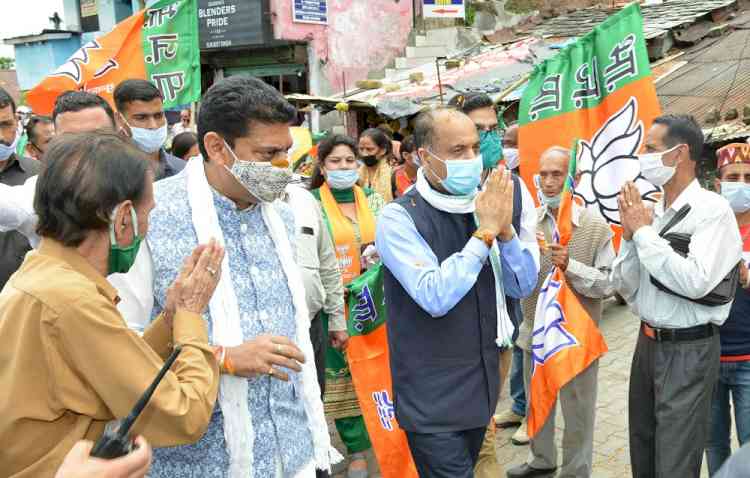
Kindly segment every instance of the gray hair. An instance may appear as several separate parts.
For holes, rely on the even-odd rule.
[[[561,146],[556,145],[550,147],[544,151],[540,157],[546,156],[546,155],[554,153],[558,153],[564,155],[569,158],[571,153],[572,152],[568,149]]]
[[[444,113],[459,114],[463,117],[463,113],[453,108],[447,107],[439,107],[420,113],[415,122],[413,136],[416,148],[429,147],[433,145],[435,128],[439,116]]]

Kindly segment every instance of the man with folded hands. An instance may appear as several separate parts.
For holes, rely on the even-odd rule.
[[[631,370],[629,398],[629,425],[631,464],[634,477],[672,476],[684,478],[698,477],[708,436],[711,399],[719,371],[720,347],[718,328],[728,317],[734,292],[733,286],[724,304],[720,299],[707,306],[705,298],[730,274],[734,272],[741,258],[741,242],[735,217],[726,199],[701,187],[696,177],[696,165],[701,159],[704,139],[700,128],[692,117],[667,115],[655,119],[646,137],[645,153],[638,156],[642,176],[648,181],[663,188],[663,197],[652,210],[646,207],[636,186],[631,181],[624,186],[618,198],[624,237],[618,256],[613,265],[613,283],[642,321]],[[686,250],[685,241],[689,239],[689,252],[682,256],[672,246]],[[671,242],[660,233],[673,234]]]

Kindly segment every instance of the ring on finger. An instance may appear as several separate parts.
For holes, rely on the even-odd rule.
[[[272,367],[270,367],[268,372],[266,373],[270,376],[273,376],[274,374],[274,368]]]
[[[211,276],[215,276],[217,272],[216,270],[212,268],[207,266],[206,269]]]
[[[282,354],[282,346],[280,344],[276,344],[276,353],[280,355]]]

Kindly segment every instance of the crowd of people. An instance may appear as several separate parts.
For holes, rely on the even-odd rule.
[[[296,176],[288,158],[297,111],[277,90],[257,79],[231,76],[210,86],[196,111],[181,110],[179,123],[169,127],[160,90],[146,80],[130,79],[115,86],[113,105],[91,92],[71,91],[59,95],[51,117],[33,115],[0,89],[0,376],[5,393],[0,394],[0,475],[16,477],[325,477],[342,457],[332,445],[327,419],[334,423],[348,459],[347,477],[367,478],[372,445],[348,361],[347,285],[382,262],[390,364],[394,409],[419,477],[592,477],[598,360],[560,389],[558,398],[563,416],[562,460],[558,467],[554,408],[541,430],[529,438],[525,418],[530,408],[534,323],[540,289],[553,267],[563,272],[578,301],[597,325],[602,319],[604,300],[618,292],[641,322],[630,376],[629,431],[633,477],[699,476],[704,453],[712,476],[731,476],[745,457],[729,458],[732,405],[740,444],[750,441],[748,370],[750,362],[750,274],[750,144],[731,144],[717,151],[716,193],[703,188],[695,176],[705,140],[694,118],[679,116],[656,117],[639,158],[643,177],[664,190],[657,204],[645,203],[633,183],[625,183],[618,198],[623,230],[620,242],[604,219],[579,204],[572,205],[572,238],[565,247],[556,242],[557,220],[572,154],[563,145],[547,149],[538,162],[539,207],[519,174],[518,127],[500,125],[494,103],[485,94],[457,95],[448,107],[423,112],[414,120],[412,134],[398,142],[383,128],[368,128],[357,138],[330,133],[317,146],[311,178]],[[134,426],[135,450],[110,461],[89,456],[107,421],[126,416],[178,343],[183,349]],[[531,446],[527,462],[502,472],[495,453],[495,427],[517,427],[512,443]],[[513,406],[495,415],[499,393],[507,380]],[[506,342],[501,331],[514,331]]]

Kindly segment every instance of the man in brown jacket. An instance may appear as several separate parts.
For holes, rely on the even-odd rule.
[[[524,320],[520,328],[516,344],[524,350],[524,380],[528,398],[530,380],[532,363],[531,352],[532,331],[539,290],[553,266],[559,267],[582,305],[598,325],[602,312],[602,300],[613,292],[609,277],[609,271],[615,258],[611,229],[601,217],[576,204],[572,210],[573,235],[567,247],[554,243],[553,236],[561,195],[567,175],[570,152],[562,147],[552,147],[540,157],[540,174],[543,203],[538,210],[537,236],[543,235],[547,250],[542,252],[539,280],[534,293],[522,301]],[[597,360],[560,390],[560,402],[565,422],[563,441],[563,462],[558,477],[587,477],[591,475],[598,363]],[[530,443],[530,455],[526,463],[508,470],[508,478],[553,476],[557,467],[556,447],[554,441],[555,408],[553,408],[545,424]]]
[[[34,207],[39,218],[37,231],[42,238],[39,249],[29,254],[0,294],[0,382],[4,387],[0,399],[0,460],[3,476],[20,477],[53,476],[71,447],[80,439],[98,440],[107,421],[126,415],[154,378],[175,343],[184,345],[171,371],[165,377],[133,429],[155,446],[170,446],[198,441],[208,424],[217,395],[219,372],[213,349],[207,344],[207,327],[201,317],[217,283],[224,250],[214,243],[196,248],[173,285],[166,311],[141,337],[129,329],[116,309],[117,292],[104,278],[110,273],[128,271],[148,226],[148,215],[154,204],[152,188],[153,175],[141,154],[130,144],[114,134],[86,133],[65,135],[55,139],[47,153],[48,165],[39,177]]]

